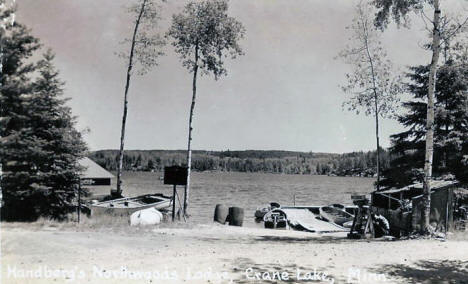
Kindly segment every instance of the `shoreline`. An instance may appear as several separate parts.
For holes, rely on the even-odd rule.
[[[67,280],[59,274],[74,271],[77,283],[116,283],[120,281],[135,283],[207,283],[249,283],[285,283],[289,282],[346,283],[349,277],[360,278],[360,283],[407,283],[413,281],[451,279],[462,281],[468,276],[468,238],[464,235],[450,235],[448,241],[428,240],[403,240],[393,241],[371,240],[347,240],[345,234],[317,234],[304,232],[241,227],[232,227],[214,224],[166,224],[154,227],[141,227],[117,226],[113,227],[63,224],[44,223],[28,224],[1,222],[2,250],[2,274],[7,283],[41,283],[48,283],[53,280]],[[45,277],[46,268],[60,276],[49,278],[20,277],[32,270]],[[74,275],[68,274],[69,282]]]

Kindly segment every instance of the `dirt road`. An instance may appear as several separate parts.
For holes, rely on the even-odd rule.
[[[263,229],[230,227],[218,225],[195,225],[190,227],[154,228],[128,228],[106,229],[66,226],[30,226],[23,224],[2,224],[1,240],[2,256],[2,283],[230,283],[360,283],[417,283],[425,281],[429,283],[440,283],[451,280],[455,283],[468,283],[468,239],[455,237],[445,242],[434,240],[377,241],[358,241],[345,239],[343,234],[331,235],[321,235],[292,231],[276,231]]]

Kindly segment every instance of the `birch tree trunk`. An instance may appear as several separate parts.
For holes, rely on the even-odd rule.
[[[440,0],[434,0],[433,36],[432,43],[432,59],[430,69],[428,87],[427,112],[426,131],[425,162],[424,170],[423,203],[423,210],[422,215],[423,217],[421,229],[421,233],[428,234],[430,226],[430,210],[431,198],[430,194],[431,190],[432,170],[434,139],[434,97],[437,68],[440,52],[440,17],[441,13],[440,8]]]
[[[135,47],[136,37],[141,19],[144,11],[147,0],[143,0],[135,25],[133,33],[129,58],[129,62],[127,72],[125,89],[124,98],[124,108],[122,120],[121,137],[120,141],[119,160],[117,172],[117,196],[122,194],[121,182],[122,183],[121,179],[123,163],[124,149],[125,130],[128,108],[128,93],[133,65],[133,60]]]
[[[376,77],[373,58],[369,49],[369,42],[368,38],[369,38],[368,32],[367,25],[364,25],[364,41],[366,52],[370,66],[371,72],[372,84],[373,88],[372,88],[374,96],[374,108],[375,122],[376,144],[376,167],[377,181],[376,188],[378,192],[380,189],[380,154],[379,131],[379,110],[378,97],[379,99],[376,81]]]
[[[379,133],[379,127],[378,108],[377,96],[376,94],[375,101],[375,108],[376,112],[375,117],[376,145],[377,146],[376,159],[376,169],[377,179],[376,190],[379,191],[380,189],[380,152]]]
[[[193,73],[193,84],[192,88],[193,92],[191,105],[190,109],[189,122],[188,144],[187,157],[187,168],[188,166],[187,175],[187,184],[185,187],[184,197],[183,212],[185,216],[188,216],[188,208],[190,189],[191,164],[192,156],[191,142],[192,140],[192,130],[193,130],[192,126],[193,116],[196,100],[196,86],[198,67],[198,62],[199,56],[198,54],[199,50],[198,43],[195,47],[195,57]]]

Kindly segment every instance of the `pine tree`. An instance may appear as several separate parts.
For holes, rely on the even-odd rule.
[[[468,147],[468,114],[467,110],[468,100],[468,79],[468,65],[449,59],[438,71],[436,82],[435,105],[437,110],[435,114],[434,141],[434,156],[433,165],[434,177],[446,174],[455,174],[460,179],[467,179],[463,172],[466,168],[462,163],[462,156]],[[399,116],[398,120],[407,130],[391,136],[392,142],[391,153],[395,155],[390,167],[384,174],[385,178],[382,184],[388,187],[402,187],[412,183],[422,181],[424,164],[426,126],[426,118],[427,106],[424,100],[427,94],[427,88],[430,66],[418,66],[409,68],[411,72],[406,76],[412,81],[408,85],[409,92],[413,95],[414,99],[403,104],[408,114]]]
[[[75,122],[70,109],[65,105],[66,100],[61,97],[63,93],[63,84],[58,78],[58,73],[52,64],[53,56],[50,51],[44,55],[44,59],[36,63],[27,63],[35,51],[40,47],[38,39],[34,38],[24,26],[16,23],[2,39],[4,54],[1,94],[1,124],[0,131],[1,135],[2,189],[3,195],[2,220],[33,220],[41,216],[45,216],[61,219],[75,207],[73,202],[79,177],[79,167],[76,161],[82,157],[86,148],[79,132],[75,130]],[[30,79],[35,76],[35,80]]]
[[[12,25],[6,25],[2,31],[0,41],[2,66],[0,82],[0,155],[2,166],[2,175],[1,182],[3,203],[2,208],[2,218],[14,217],[13,208],[21,208],[26,216],[33,207],[22,198],[27,195],[28,177],[32,169],[28,152],[28,145],[32,138],[27,136],[28,120],[25,105],[26,97],[32,93],[32,84],[30,76],[36,69],[36,64],[27,63],[33,54],[40,46],[38,39],[33,37],[25,26],[16,22]],[[12,10],[2,10],[0,16],[2,20],[10,14]]]
[[[33,188],[37,191],[43,192],[36,203],[40,210],[41,215],[51,216],[59,219],[75,207],[74,199],[78,181],[80,168],[77,162],[84,154],[86,147],[80,133],[75,128],[75,119],[72,115],[71,110],[66,104],[67,100],[62,98],[64,83],[60,80],[53,64],[54,55],[49,49],[39,63],[40,75],[34,84],[34,92],[28,103],[28,116],[31,120],[31,135],[35,138],[37,149],[34,154],[34,160],[37,170],[35,174]]]

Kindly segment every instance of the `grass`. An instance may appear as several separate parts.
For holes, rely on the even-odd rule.
[[[84,214],[80,216],[80,222],[78,223],[77,213],[68,215],[67,220],[61,221],[42,217],[33,222],[1,222],[2,229],[19,229],[38,230],[71,231],[84,232],[88,231],[103,232],[109,232],[121,234],[139,234],[151,231],[158,228],[191,228],[195,225],[189,221],[186,222],[182,221],[171,222],[170,217],[166,217],[162,223],[156,225],[138,226],[130,226],[129,217],[123,216],[102,215],[93,217],[89,217]]]

